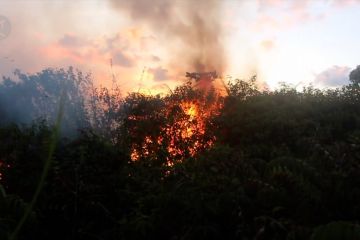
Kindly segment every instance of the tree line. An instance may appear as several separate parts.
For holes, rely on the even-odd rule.
[[[27,75],[16,71],[20,83],[6,79],[0,87],[0,112],[2,117],[0,131],[0,239],[9,239],[32,199],[39,182],[52,140],[52,135],[61,97],[65,99],[62,125],[63,137],[56,140],[57,147],[51,157],[52,163],[44,186],[33,208],[16,239],[358,239],[360,235],[359,219],[360,215],[360,80],[359,67],[351,72],[348,85],[335,89],[321,90],[309,86],[300,91],[286,85],[274,91],[258,90],[255,77],[249,80],[237,80],[228,84],[229,95],[221,97],[211,91],[206,93],[186,83],[165,97],[134,93],[122,98],[119,89],[94,88],[91,83],[91,77],[73,69],[59,70],[49,69],[35,75]],[[205,106],[216,103],[221,107],[205,121],[204,132],[195,132],[189,139],[175,134],[178,147],[185,153],[180,158],[176,155],[169,155],[168,147],[171,141],[148,145],[150,154],[144,154],[136,161],[131,161],[131,152],[137,147],[141,153],[145,137],[169,139],[169,132],[163,130],[165,126],[172,126],[180,120],[191,121],[179,104],[184,101],[197,101]],[[199,141],[213,139],[212,144],[198,150],[194,155],[185,151]]]

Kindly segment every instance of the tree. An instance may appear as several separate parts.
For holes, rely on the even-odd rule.
[[[355,69],[350,72],[349,77],[350,80],[352,84],[357,85],[359,85],[360,81],[360,65],[358,65]]]
[[[20,80],[16,82],[8,76],[3,78],[3,84],[0,85],[0,113],[3,113],[0,123],[5,124],[12,122],[24,124],[30,124],[37,119],[45,119],[49,125],[54,123],[59,110],[60,97],[63,95],[64,100],[64,117],[62,125],[62,133],[68,136],[71,135],[73,136],[79,128],[85,128],[89,126],[88,118],[85,106],[86,100],[85,96],[87,89],[90,85],[91,81],[90,75],[85,75],[69,66],[69,69],[53,69],[49,68],[35,74],[25,74],[18,70],[14,71],[14,77]]]

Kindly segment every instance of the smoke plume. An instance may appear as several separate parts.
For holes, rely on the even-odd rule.
[[[126,14],[138,23],[144,24],[150,27],[161,40],[170,53],[172,62],[183,65],[178,68],[186,67],[188,71],[196,71],[200,72],[217,70],[220,74],[224,70],[225,62],[224,51],[222,41],[221,11],[221,1],[215,0],[198,0],[194,1],[186,0],[175,0],[171,1],[161,0],[131,0],[109,0],[114,8]]]

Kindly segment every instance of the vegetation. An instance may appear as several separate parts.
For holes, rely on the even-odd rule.
[[[307,87],[300,92],[286,85],[275,91],[260,91],[256,86],[255,77],[249,81],[236,80],[228,85],[228,96],[220,97],[213,91],[205,93],[192,87],[191,82],[179,87],[166,97],[150,96],[134,93],[122,98],[117,89],[93,88],[89,81],[83,88],[90,99],[86,97],[74,80],[85,79],[79,75],[69,75],[69,71],[46,71],[49,75],[58,74],[68,76],[64,82],[74,90],[65,100],[64,119],[70,123],[71,109],[83,115],[76,117],[83,122],[78,133],[70,138],[56,139],[57,146],[55,150],[50,147],[54,144],[52,122],[38,120],[29,125],[11,124],[10,120],[2,123],[0,130],[0,239],[9,239],[31,202],[49,156],[52,161],[45,184],[16,239],[290,239],[360,239],[360,90],[357,67],[350,75],[350,84],[340,89],[321,90]],[[22,86],[6,81],[0,88],[2,100],[10,96],[5,94]],[[30,76],[23,79],[35,79],[31,84],[44,84]],[[0,106],[0,112],[9,113],[7,109]],[[183,103],[196,104],[196,110],[189,106]],[[50,101],[54,105],[60,102]],[[55,152],[49,155],[51,148]]]

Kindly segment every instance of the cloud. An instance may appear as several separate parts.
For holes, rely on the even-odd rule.
[[[151,58],[152,61],[155,62],[160,62],[161,60],[161,58],[155,55],[152,55]]]
[[[351,70],[351,68],[347,66],[337,66],[335,65],[331,67],[316,75],[314,83],[319,86],[324,87],[339,87],[343,85],[345,85],[349,83],[349,74]]]
[[[272,50],[275,46],[275,42],[272,40],[264,40],[260,42],[261,47],[268,51]]]
[[[125,68],[130,68],[136,65],[135,63],[137,59],[135,58],[133,53],[129,48],[127,42],[127,38],[119,33],[117,33],[113,36],[109,37],[104,36],[96,38],[88,39],[69,33],[65,33],[61,38],[56,41],[41,47],[41,51],[46,58],[57,62],[65,59],[70,63],[86,64],[90,62],[102,65],[107,65],[109,59],[113,59],[113,65]]]
[[[315,21],[320,20],[324,18],[326,13],[324,8],[318,12],[313,10],[313,6],[312,1],[306,0],[297,1],[269,0],[257,0],[258,7],[257,14],[259,14],[255,22],[254,20],[254,28],[257,30],[265,30],[270,28],[280,30],[289,29],[299,24],[303,24],[311,21]],[[322,0],[317,2],[325,7],[328,1]]]
[[[122,67],[127,67],[125,68],[133,67],[135,65],[135,61],[120,50],[117,50],[113,56],[113,61],[114,65],[118,65]]]
[[[156,81],[164,81],[169,79],[168,72],[168,70],[161,67],[156,67],[158,68],[151,68],[147,71],[153,75],[153,80]]]
[[[62,38],[58,41],[61,46],[68,47],[82,47],[90,44],[90,42],[83,39],[73,34],[66,33]]]
[[[360,0],[334,0],[332,4],[336,7],[340,8],[347,7],[357,4],[360,4]]]
[[[257,0],[257,14],[258,16],[254,24],[255,29],[260,30],[265,30],[269,28],[280,30],[286,30],[298,25],[314,21],[319,21],[329,16],[333,10],[349,7],[360,4],[360,0],[320,0],[316,1],[306,0]]]

